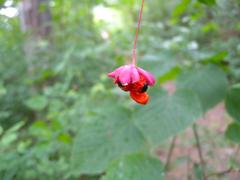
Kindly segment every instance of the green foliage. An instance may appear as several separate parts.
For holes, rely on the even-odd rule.
[[[127,95],[112,84],[111,80],[107,79],[106,74],[111,71],[117,66],[124,64],[131,54],[132,42],[138,14],[139,5],[137,1],[129,0],[114,1],[110,0],[86,0],[82,1],[72,0],[56,0],[48,2],[52,15],[52,33],[47,39],[38,37],[32,43],[36,50],[26,56],[26,46],[34,35],[29,32],[23,33],[20,29],[19,16],[11,18],[0,14],[0,52],[1,56],[0,67],[0,175],[1,179],[64,179],[90,179],[117,180],[116,178],[127,180],[164,179],[164,172],[162,163],[151,156],[158,146],[169,138],[183,131],[192,124],[207,111],[217,104],[225,99],[228,112],[235,120],[239,122],[239,90],[238,85],[233,86],[225,97],[228,84],[235,84],[240,81],[239,58],[240,54],[239,45],[239,25],[240,9],[239,4],[234,0],[222,0],[214,10],[205,5],[215,5],[215,1],[174,0],[170,1],[161,0],[147,1],[138,46],[139,65],[145,69],[153,72],[158,81],[155,88],[149,90],[151,99],[149,104],[144,107],[134,104]],[[105,10],[96,15],[93,9],[101,6],[118,12],[119,17],[114,17],[114,22],[119,18],[122,26],[114,26],[108,22],[114,16],[107,14]],[[225,136],[234,142],[239,143],[239,126],[237,122],[229,125]],[[158,89],[159,85],[170,81],[176,81],[177,91],[171,95]],[[20,1],[14,0],[12,7],[16,7]],[[199,167],[194,168],[199,176]],[[0,0],[0,6],[6,1]],[[95,20],[97,16],[101,19]]]
[[[240,124],[237,122],[233,123],[231,123],[228,127],[225,133],[226,138],[227,138],[232,141],[238,143],[240,143],[240,132],[239,134],[240,130]]]
[[[17,140],[18,136],[18,132],[17,131],[24,125],[23,122],[22,122],[15,124],[15,125],[6,131],[4,133],[1,138],[1,139],[0,143],[1,147],[7,147],[13,143],[13,142]]]
[[[7,93],[6,89],[3,85],[3,84],[0,83],[0,99],[1,97],[1,96],[5,95]]]
[[[27,107],[31,109],[36,111],[40,111],[44,109],[47,105],[48,100],[47,99],[45,96],[34,96],[27,100],[26,101],[25,103]]]
[[[203,60],[202,62],[203,64],[207,64],[211,63],[214,64],[221,65],[222,62],[223,64],[226,57],[227,57],[228,53],[227,51],[224,51],[220,52],[210,57]]]
[[[130,154],[132,155],[125,156],[122,158],[116,161],[108,168],[107,173],[101,180],[123,180],[121,179],[128,180],[147,180],[145,179],[154,180],[160,180],[164,179],[164,170],[163,166],[160,162],[160,161],[147,155],[143,154]]]
[[[149,105],[143,108],[137,113],[135,118],[137,126],[139,127],[147,139],[155,146],[160,144],[164,140],[182,131],[190,125],[201,116],[202,113],[201,106],[197,97],[193,92],[185,90],[176,92],[173,96],[169,96],[164,93],[157,93],[151,97],[153,98]]]
[[[195,162],[194,166],[193,171],[194,169],[194,173],[196,180],[204,180],[203,173],[202,169],[200,164],[196,164]]]
[[[173,16],[178,18],[179,17],[184,13],[186,12],[188,6],[191,2],[191,0],[182,0],[181,3],[179,3],[176,7],[173,12]]]
[[[208,109],[210,109],[211,108],[221,101],[222,101],[225,96],[227,87],[227,79],[225,74],[222,70],[217,67],[212,65],[207,65],[209,66],[198,68],[200,69],[195,69],[188,71],[185,72],[180,75],[177,81],[177,88],[182,89],[189,89],[195,92],[198,96],[201,101],[202,107],[205,113]]]
[[[216,0],[198,0],[199,2],[207,5],[211,6],[216,4]]]
[[[130,111],[125,108],[121,106],[121,104],[112,105],[112,101],[105,100],[93,109],[89,109],[89,112],[84,119],[85,119],[78,131],[79,131],[74,144],[72,159],[73,164],[74,174],[93,174],[102,173],[110,162],[115,159],[122,155],[127,154],[133,152],[138,152],[145,149],[145,141],[143,136],[133,123],[132,115]]]
[[[236,121],[240,121],[240,94],[239,96],[240,92],[240,84],[237,84],[232,87],[231,88],[228,92],[226,99],[226,107],[228,112]]]
[[[180,74],[181,70],[177,65],[176,67],[174,67],[169,71],[159,78],[160,83],[164,83],[171,80],[175,80],[179,74]]]

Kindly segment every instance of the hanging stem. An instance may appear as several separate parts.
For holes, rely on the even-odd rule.
[[[173,154],[174,149],[176,144],[177,136],[174,136],[171,143],[168,153],[165,167],[165,171],[168,171],[170,164],[171,158]]]
[[[132,55],[132,64],[136,65],[136,53],[138,38],[139,33],[141,25],[143,11],[144,5],[144,0],[142,0],[142,3],[141,8],[139,14],[138,24],[135,37],[134,41],[134,45]]]
[[[205,162],[204,160],[201,146],[198,133],[197,129],[197,125],[195,124],[193,124],[193,131],[196,142],[196,146],[197,148],[200,161],[201,169],[202,167],[202,172],[203,180],[207,180],[205,169]]]

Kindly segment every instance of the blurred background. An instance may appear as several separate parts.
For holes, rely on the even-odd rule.
[[[126,152],[139,152],[140,147],[136,143],[142,141],[139,129],[132,131],[132,124],[128,125],[141,107],[133,103],[126,93],[121,92],[106,75],[118,66],[128,63],[130,59],[141,0],[0,0],[0,179],[4,180],[19,179],[71,179],[96,180],[102,178],[117,180],[116,176],[105,176],[106,169],[112,161],[121,157]],[[164,94],[165,89],[170,92],[175,91],[175,80],[179,75],[195,68],[200,68],[211,65],[220,69],[228,79],[227,86],[240,81],[240,2],[236,0],[146,0],[138,46],[138,64],[155,75],[157,82],[156,89],[152,89],[153,95],[157,90]],[[239,163],[238,146],[225,138],[225,130],[231,119],[225,112],[223,101],[225,95],[221,96],[203,111],[211,110],[199,120],[197,125],[205,161],[205,172],[213,179],[240,179],[239,174],[235,171],[231,172],[232,168],[239,167]],[[172,158],[166,172],[166,179],[200,179],[205,176],[200,169],[201,161],[196,146],[195,136],[191,128],[186,129],[187,125],[178,129],[183,132],[172,141],[167,135],[157,146],[146,145],[151,154],[164,163]],[[202,82],[207,78],[217,78],[222,75],[203,74],[199,75]],[[149,117],[158,117],[159,110],[149,110]],[[213,96],[226,87],[216,86]],[[98,139],[106,131],[112,140],[102,138]],[[137,139],[122,138],[127,132]],[[204,93],[209,88],[207,83],[199,92]],[[157,180],[161,178],[146,176],[145,180]],[[206,103],[212,96],[211,94],[205,97]],[[170,145],[174,151],[169,156],[169,149]],[[121,149],[124,143],[129,143],[124,150]],[[228,171],[219,175],[214,172]],[[218,81],[213,79],[209,84],[213,84]],[[136,180],[133,178],[122,178],[126,180]],[[129,129],[120,132],[125,126]],[[148,121],[147,116],[143,121]],[[235,141],[240,143],[240,138]]]

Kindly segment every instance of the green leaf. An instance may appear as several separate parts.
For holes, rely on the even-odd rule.
[[[44,109],[47,105],[48,101],[46,97],[44,96],[35,96],[33,97],[32,97],[29,99],[25,101],[25,105],[29,108],[36,111],[40,111]]]
[[[6,0],[0,0],[0,6],[2,6],[4,5],[5,1]],[[1,7],[0,8],[1,10]]]
[[[182,0],[180,4],[177,5],[173,12],[173,15],[174,17],[178,17],[182,15],[186,10],[188,6],[191,2],[191,0]]]
[[[213,55],[213,56],[210,57],[203,60],[202,61],[203,64],[215,63],[216,64],[222,64],[225,58],[227,57],[228,53],[227,51],[222,51],[218,53]]]
[[[163,93],[159,93],[153,97],[152,95],[152,100],[149,105],[141,109],[136,115],[135,119],[137,125],[148,139],[154,145],[158,145],[164,140],[182,131],[192,124],[196,120],[200,117],[202,113],[200,101],[195,93],[188,91],[182,90],[177,92],[173,95],[169,96]]]
[[[181,69],[177,66],[173,68],[169,71],[163,75],[159,78],[160,83],[163,83],[167,81],[176,79],[176,78],[179,74],[181,71]]]
[[[156,159],[143,154],[132,154],[122,158],[115,162],[108,168],[107,173],[101,180],[159,180],[164,179],[164,169],[162,163],[158,160]]]
[[[3,84],[0,82],[0,97],[6,94],[7,92],[7,91]]]
[[[194,173],[196,180],[204,180],[203,173],[203,171],[201,165],[199,164],[194,163],[193,169],[194,171]]]
[[[132,120],[130,111],[112,102],[106,105],[106,107],[103,103],[99,109],[93,109],[93,112],[89,113],[88,112],[88,116],[79,129],[79,133],[75,139],[74,147],[73,149],[72,158],[73,174],[95,174],[103,172],[111,161],[117,158],[122,155],[134,152],[145,151],[145,141],[142,134],[135,126]]]
[[[202,105],[204,112],[208,111],[211,108],[224,99],[226,93],[227,85],[227,80],[226,75],[222,70],[215,66],[211,65],[207,65],[207,66],[202,67],[199,69],[194,69],[190,71],[182,73],[178,78],[177,81],[177,89],[189,89],[193,91],[198,95]]]
[[[234,142],[239,143],[240,143],[240,124],[238,123],[231,123],[228,127],[225,133],[226,138]]]
[[[199,2],[205,4],[209,6],[216,5],[216,0],[198,0]]]
[[[15,124],[15,125],[4,132],[3,137],[1,137],[0,142],[0,146],[3,147],[8,146],[16,140],[17,140],[18,136],[18,132],[17,131],[24,126],[25,123],[21,121],[20,122]]]
[[[205,33],[211,32],[215,32],[219,31],[220,28],[218,23],[217,23],[213,21],[211,22],[205,23],[201,28],[201,30]],[[224,51],[219,53],[221,56],[221,54],[224,55]],[[216,57],[221,57],[219,55]],[[227,53],[226,50],[225,52]]]
[[[240,122],[240,84],[237,84],[235,85],[228,91],[225,103],[226,104],[226,108],[229,114],[236,120]]]
[[[14,133],[24,126],[25,124],[25,122],[23,121],[21,121],[15,124],[10,128],[8,129],[6,133]]]
[[[41,137],[41,139],[47,140],[45,139],[50,139],[52,134],[55,131],[51,131],[50,126],[52,126],[48,123],[44,121],[37,121],[35,122],[31,125],[29,129],[29,133],[33,136],[37,137]]]

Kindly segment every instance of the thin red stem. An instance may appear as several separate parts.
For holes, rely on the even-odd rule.
[[[133,50],[132,55],[132,62],[135,66],[136,62],[136,53],[138,38],[139,33],[141,25],[143,11],[144,5],[144,0],[142,0],[142,3],[141,8],[139,14],[138,24],[135,37]]]

